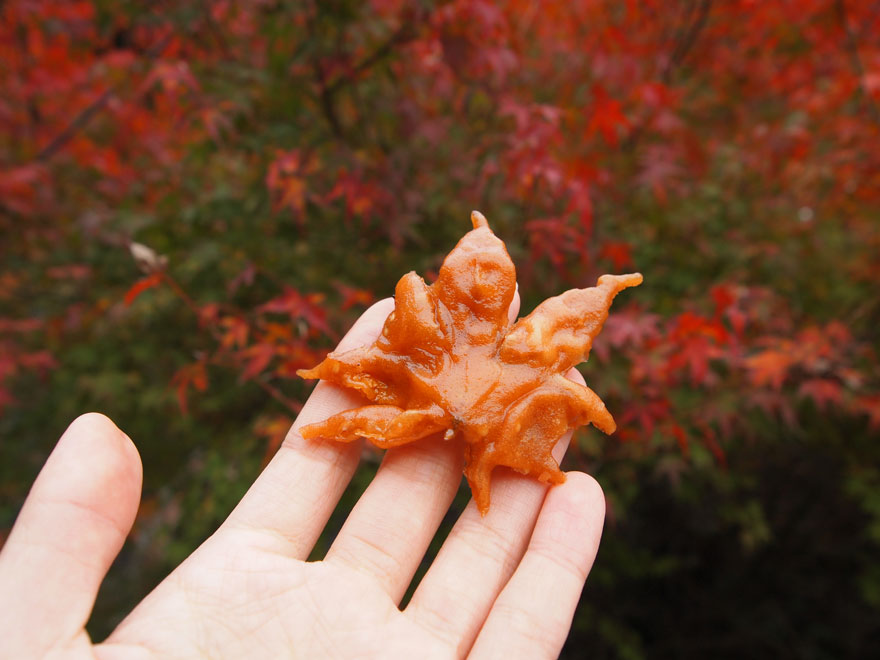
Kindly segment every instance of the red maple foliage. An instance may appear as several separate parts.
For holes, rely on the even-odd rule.
[[[596,352],[600,359],[610,345],[628,356],[627,373],[610,374],[608,390],[625,400],[621,439],[661,437],[688,455],[698,442],[720,459],[724,443],[750,425],[737,406],[790,421],[805,401],[829,414],[845,414],[878,426],[877,343],[869,335],[878,307],[823,286],[823,267],[864,292],[880,279],[880,42],[880,13],[869,3],[847,1],[609,2],[452,0],[432,6],[375,0],[342,20],[311,3],[287,10],[272,0],[245,3],[211,0],[190,11],[176,4],[114,12],[88,0],[11,0],[0,5],[0,208],[2,227],[20,255],[61,280],[98,286],[94,264],[50,256],[73,239],[115,250],[128,247],[150,217],[178,208],[198,207],[203,231],[223,233],[230,225],[212,203],[238,199],[237,215],[276,218],[261,229],[269,240],[287,230],[308,245],[310,222],[342,223],[352,240],[335,249],[354,258],[365,244],[378,253],[386,241],[404,252],[432,247],[427,271],[449,247],[426,237],[419,220],[433,216],[437,198],[467,200],[510,227],[523,276],[558,290],[590,281],[601,270],[642,269],[648,282],[637,303],[611,319]],[[344,277],[278,282],[271,266],[250,257],[221,283],[226,298],[182,277],[187,260],[179,254],[176,262],[147,264],[144,278],[114,289],[114,299],[136,308],[159,290],[172,293],[193,315],[193,328],[204,340],[196,360],[172,377],[183,409],[189,392],[208,389],[210,368],[234,369],[241,383],[256,383],[292,413],[300,405],[288,382],[296,369],[316,361],[348,319],[347,309],[368,303],[376,295],[364,283]],[[24,304],[0,318],[0,405],[15,405],[8,385],[26,371],[45,375],[57,362],[41,345],[48,335],[56,348],[89,319],[116,313],[111,298],[80,296],[52,315]],[[0,296],[7,300],[29,289],[23,269],[4,266]],[[272,282],[275,290],[255,300],[254,282]],[[281,10],[292,39],[276,38]],[[271,130],[256,140],[257,115]],[[263,82],[273,75],[289,95]],[[195,168],[193,154],[213,154]],[[154,231],[170,250],[173,240]]]

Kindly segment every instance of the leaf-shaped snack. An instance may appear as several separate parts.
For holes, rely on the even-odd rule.
[[[471,216],[474,229],[465,235],[445,260],[436,282],[429,286],[413,272],[404,276],[396,287],[395,308],[386,321],[381,334],[372,345],[329,356],[315,368],[297,372],[303,378],[318,378],[358,391],[373,404],[343,412],[300,429],[304,437],[348,442],[363,436],[381,448],[397,446],[436,434],[448,440],[458,436],[464,441],[465,474],[481,514],[488,512],[491,471],[500,464],[550,483],[561,483],[565,479],[550,451],[566,431],[590,423],[608,434],[615,430],[615,423],[598,396],[590,389],[564,378],[565,371],[587,359],[594,338],[601,330],[614,297],[625,288],[641,284],[641,274],[600,276],[597,287],[571,290],[541,303],[532,313],[511,326],[507,315],[516,287],[516,271],[503,243],[493,234],[484,216],[476,211]]]

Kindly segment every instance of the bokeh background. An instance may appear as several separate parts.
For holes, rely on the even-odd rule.
[[[880,3],[867,0],[516,0],[226,1],[5,0],[0,7],[0,529],[5,536],[35,474],[70,419],[89,409],[107,413],[134,439],[145,461],[145,487],[138,521],[102,592],[89,630],[98,638],[219,524],[273,452],[310,389],[293,372],[316,362],[372,300],[390,295],[397,278],[412,269],[431,278],[478,208],[485,213],[517,264],[524,308],[608,272],[642,271],[646,284],[621,296],[583,374],[617,418],[621,430],[609,438],[590,428],[578,433],[564,467],[593,473],[608,493],[608,516],[603,544],[577,613],[564,658],[865,658],[880,645],[880,128]],[[381,460],[369,451],[316,553],[318,557]],[[467,501],[463,488],[447,523]]]

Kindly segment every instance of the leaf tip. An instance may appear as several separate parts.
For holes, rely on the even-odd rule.
[[[623,275],[602,275],[598,280],[597,285],[602,286],[606,284],[612,285],[618,292],[626,288],[638,286],[643,283],[643,278],[642,274],[637,272]]]
[[[489,228],[488,220],[482,213],[476,210],[472,210],[471,215],[471,219],[474,230],[481,227]]]

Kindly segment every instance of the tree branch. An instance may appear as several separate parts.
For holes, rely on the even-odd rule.
[[[326,82],[323,69],[319,61],[315,60],[313,64],[313,69],[315,77],[319,90],[319,98],[321,107],[323,114],[331,128],[332,132],[336,138],[344,140],[344,134],[341,123],[336,112],[333,96],[333,92]]]
[[[361,74],[366,71],[392,53],[396,46],[414,39],[416,35],[416,31],[412,22],[406,22],[384,42],[351,69],[350,74],[340,76],[328,84],[322,67],[319,60],[313,61],[313,68],[315,79],[318,85],[318,94],[322,112],[329,125],[335,137],[345,140],[345,132],[337,113],[334,98],[335,94]]]
[[[674,48],[660,74],[660,81],[667,86],[671,81],[676,69],[681,65],[695,44],[701,32],[705,26],[711,9],[712,0],[700,0],[695,19],[691,21],[691,17],[694,11],[692,4],[685,13],[684,22],[688,24],[681,36],[676,42]],[[625,151],[633,151],[641,138],[646,128],[646,123],[642,122],[632,131],[621,147]]]
[[[706,23],[711,7],[712,0],[701,0],[698,8],[696,17],[690,24],[682,37],[676,44],[674,49],[667,62],[661,75],[661,80],[665,83],[669,82],[675,69],[680,65],[693,47],[699,35]],[[691,9],[686,16],[686,21],[690,19]]]
[[[263,380],[258,378],[253,380],[259,387],[295,415],[298,415],[302,408],[302,404],[289,398],[281,392],[278,388]]]
[[[115,93],[119,86],[112,86],[76,116],[66,128],[54,138],[36,155],[35,160],[39,162],[45,162],[59,151],[103,109]],[[145,54],[146,61],[153,61],[161,55],[170,43],[175,32],[171,31],[153,45]]]
[[[397,30],[382,44],[376,48],[373,52],[358,63],[352,70],[350,75],[338,78],[331,83],[327,88],[331,95],[340,88],[362,73],[366,71],[390,54],[396,46],[406,43],[414,39],[417,32],[410,23],[406,23]]]

